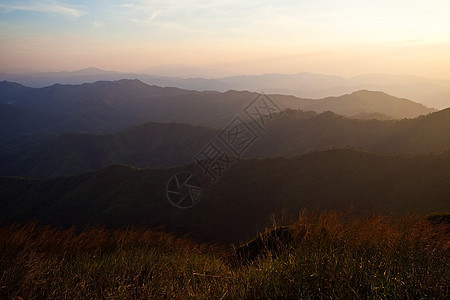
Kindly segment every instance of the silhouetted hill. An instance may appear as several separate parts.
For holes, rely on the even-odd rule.
[[[386,140],[386,143],[391,143],[395,146],[394,150],[398,152],[437,152],[449,150],[450,134],[448,134],[446,129],[450,127],[450,108],[426,116],[422,116],[415,119],[407,120],[400,124],[402,125],[396,135]]]
[[[9,139],[37,132],[56,125],[61,119],[43,112],[39,112],[26,108],[19,107],[7,104],[0,103],[0,142],[3,142]]]
[[[450,153],[438,155],[383,155],[347,150],[333,150],[302,155],[296,157],[237,161],[214,186],[204,182],[205,193],[199,205],[187,210],[181,210],[172,206],[165,198],[166,183],[173,175],[182,170],[199,171],[193,166],[168,169],[139,169],[118,165],[73,176],[50,179],[30,179],[15,177],[0,177],[0,218],[3,223],[35,219],[58,226],[101,224],[109,226],[141,225],[149,227],[162,226],[167,230],[181,234],[188,233],[195,238],[205,241],[234,242],[252,237],[256,230],[265,228],[271,215],[279,216],[283,211],[286,219],[291,215],[296,218],[301,209],[333,209],[348,208],[351,204],[355,214],[379,211],[398,213],[409,211],[424,213],[449,210],[450,184]]]
[[[171,96],[188,92],[177,88],[164,88],[145,84],[138,80],[120,80],[118,81],[100,81],[92,84],[72,85],[64,85],[58,84],[40,89],[36,89],[24,96],[18,98],[12,103],[15,105],[34,109],[51,113],[65,114],[87,109],[107,109],[112,107],[118,109],[123,108],[137,104],[144,99],[148,99],[154,97]]]
[[[396,118],[411,118],[437,111],[435,109],[431,109],[410,100],[394,97],[381,92],[361,90],[350,94],[337,97],[330,97],[315,100],[309,99],[301,99],[300,101],[292,100],[297,105],[296,109],[319,112],[329,111],[346,116],[352,116],[364,113],[378,113]],[[287,96],[273,95],[274,99],[282,99],[287,102]]]
[[[350,117],[350,118],[364,120],[383,120],[381,121],[390,120],[394,120],[395,118],[385,115],[381,113],[358,113],[358,114],[351,116]]]
[[[30,88],[14,82],[2,81],[0,83],[0,103],[8,103],[14,99],[23,95],[33,90],[33,88]]]
[[[303,72],[294,74],[271,74],[236,76],[232,76],[216,78],[198,78],[198,71],[184,77],[168,77],[166,72],[157,69],[155,75],[132,73],[124,73],[88,68],[88,69],[71,72],[46,72],[22,74],[0,74],[0,80],[14,81],[32,87],[43,87],[57,83],[64,84],[73,84],[92,83],[100,80],[107,81],[125,79],[138,79],[150,85],[167,86],[176,87],[189,90],[213,90],[223,92],[230,90],[247,90],[255,92],[264,92],[268,94],[287,94],[305,98],[321,98],[351,93],[358,90],[378,90],[399,97],[406,98],[430,107],[441,109],[448,108],[450,104],[450,82],[445,80],[435,80],[416,76],[383,74],[368,74],[347,78],[336,76]],[[185,71],[178,68],[180,72],[173,70],[169,73],[182,75]]]
[[[12,141],[1,140],[4,144],[21,145],[32,144],[58,135],[62,133],[75,132],[108,133],[134,125],[150,121],[161,122],[179,122],[183,123],[224,125],[254,99],[256,93],[242,92],[228,92],[224,93],[212,92],[199,92],[182,90],[175,88],[164,88],[147,85],[137,80],[121,80],[116,82],[99,82],[74,86],[57,84],[49,87],[34,90],[13,100],[14,107],[20,107],[40,113],[45,113],[60,119],[58,123],[42,129],[36,134],[34,129],[27,132],[21,132],[24,136],[18,136]],[[13,119],[25,118],[17,115]]]
[[[1,144],[0,145],[0,161],[2,157],[7,156],[11,154],[12,154],[12,148],[11,150],[8,146]]]
[[[146,123],[109,135],[98,135],[69,133],[47,141],[21,153],[11,155],[4,158],[3,165],[0,169],[0,174],[7,175],[25,175],[33,177],[48,177],[74,174],[101,168],[113,164],[124,164],[142,167],[173,166],[189,163],[198,152],[211,140],[217,135],[218,131],[208,127],[177,124]]]
[[[444,128],[450,128],[450,109],[441,111],[417,118],[393,121],[361,120],[348,119],[330,112],[323,113],[315,117],[305,119],[296,117],[297,111],[288,111],[278,119],[274,120],[264,133],[246,153],[247,157],[261,156],[259,157],[271,156],[294,155],[308,151],[350,147],[379,152],[395,152],[418,153],[434,152],[439,153],[450,150],[450,136]]]
[[[210,127],[181,124],[147,123],[108,135],[76,134],[65,134],[4,158],[0,171],[1,175],[38,176],[49,176],[68,175],[99,168],[112,164],[125,164],[141,167],[174,166],[191,162],[195,156],[222,131]],[[426,153],[431,152],[440,153],[450,150],[450,136],[444,128],[450,128],[450,109],[417,118],[393,121],[361,120],[349,119],[330,112],[321,113],[288,110],[280,117],[272,121],[251,147],[244,153],[244,157],[273,157],[298,154],[316,150],[324,150],[332,148],[353,148],[386,153]]]
[[[224,101],[232,101],[234,105],[232,108],[235,113],[256,97],[256,93],[229,91],[224,93],[212,92],[198,92],[182,90],[175,88],[163,88],[155,86],[149,86],[138,80],[121,80],[113,82],[98,82],[91,84],[85,84],[78,86],[57,84],[52,86],[34,90],[26,95],[18,98],[12,102],[16,105],[52,113],[65,114],[88,110],[104,110],[106,114],[113,109],[125,109],[132,112],[138,108],[148,108],[148,104],[159,106],[151,102],[152,98],[170,97],[183,100],[197,106],[197,101],[211,101],[211,99],[220,103]],[[320,112],[329,110],[339,114],[349,116],[361,113],[380,113],[398,118],[415,117],[435,111],[412,101],[391,96],[381,92],[365,91],[360,91],[347,95],[314,100],[278,95],[271,95],[282,107]],[[237,99],[250,101],[236,104]]]
[[[160,121],[177,121],[176,117],[170,118],[178,109],[178,116],[189,110],[190,103],[173,103],[170,99],[166,102],[164,98],[191,92],[173,88],[164,88],[153,86],[149,86],[137,80],[123,80],[115,82],[97,82],[93,84],[85,84],[78,86],[70,86],[56,85],[40,89],[34,89],[26,94],[16,98],[12,102],[14,106],[2,106],[0,113],[8,116],[8,135],[2,136],[0,142],[19,148],[52,138],[62,133],[79,132],[104,133],[120,130],[129,126],[153,120]],[[28,123],[22,121],[30,119],[26,111],[39,115],[46,114],[47,118],[41,118],[43,124],[34,124],[27,127]],[[19,114],[20,109],[25,109],[23,114]],[[56,118],[57,122],[47,122]],[[198,118],[197,114],[192,119]],[[23,130],[25,126],[29,130]]]
[[[227,77],[216,79],[223,84],[230,86],[234,89],[244,89],[254,91],[263,91],[267,93],[289,94],[305,98],[321,98],[333,95],[340,95],[350,93],[357,90],[373,90],[382,91],[391,95],[412,100],[430,107],[442,109],[450,107],[450,82],[443,80],[435,80],[416,76],[383,74],[370,74],[362,75],[350,78],[320,74],[303,73],[293,74],[271,74]]]
[[[24,131],[21,120],[30,118],[16,113],[11,115],[9,135],[1,138],[0,142],[14,148],[19,148],[49,139],[63,133],[77,132],[94,133],[108,133],[146,122],[173,122],[220,127],[226,126],[231,119],[243,112],[244,108],[254,100],[258,94],[246,91],[210,92],[200,92],[183,90],[176,88],[164,88],[147,85],[138,80],[122,80],[113,82],[97,82],[92,84],[72,85],[55,85],[39,89],[33,89],[9,101],[15,107],[25,108],[34,112],[50,116],[42,119],[44,124],[38,124]],[[314,100],[297,98],[292,96],[276,95],[271,96],[282,109],[300,109],[320,112],[330,110],[348,116],[363,113],[380,113],[397,118],[410,117],[428,113],[432,110],[411,101],[397,98],[378,92],[361,91],[339,97]],[[48,122],[48,120],[57,120],[57,122]],[[17,123],[19,128],[13,127]]]

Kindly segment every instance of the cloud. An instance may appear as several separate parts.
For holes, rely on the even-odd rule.
[[[217,0],[203,1],[205,0],[190,0],[182,2],[173,0],[129,0],[116,6],[127,21],[140,25],[149,25],[162,31],[167,35],[168,31],[175,33],[185,32],[189,31],[197,36],[202,32],[208,35],[216,35],[219,29],[224,27],[227,31],[231,27],[241,27],[243,22],[252,16],[256,5],[260,9],[259,5],[254,3],[258,0],[248,0],[248,2],[242,2],[242,0],[229,0],[225,3]]]
[[[28,4],[18,5],[4,4],[0,4],[0,10],[9,11],[30,11],[47,13],[51,13],[63,15],[69,17],[78,18],[87,13],[81,10],[66,6],[62,4],[55,1],[42,1],[40,2],[33,2]]]
[[[119,7],[123,8],[129,11],[129,12],[133,17],[130,19],[133,23],[146,25],[150,25],[153,21],[160,13],[160,9],[154,9],[159,5],[148,5],[148,3],[124,3],[119,5]]]
[[[153,21],[159,13],[159,11],[155,11],[152,13],[147,17],[143,19],[132,19],[132,22],[140,24],[143,24],[148,25],[153,22]]]
[[[103,29],[105,28],[105,24],[103,22],[95,21],[92,24],[92,28],[95,29]]]

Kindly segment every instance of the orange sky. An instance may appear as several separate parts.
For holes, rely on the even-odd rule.
[[[307,2],[254,0],[245,1],[204,1],[200,0],[176,1],[138,0],[121,1],[117,0],[79,1],[4,1],[0,2],[0,69],[26,68],[64,70],[72,70],[93,66],[104,69],[123,71],[139,71],[156,65],[179,64],[222,70],[226,73],[243,74],[312,72],[350,76],[366,73],[382,73],[409,74],[441,79],[450,79],[450,0],[414,1],[367,1],[345,0],[340,1],[320,0]]]

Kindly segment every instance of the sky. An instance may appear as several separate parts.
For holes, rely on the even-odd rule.
[[[409,74],[439,79],[450,79],[450,0],[379,0],[375,1],[355,0],[237,0],[220,1],[186,0],[182,1],[164,0],[46,0],[40,1],[0,0],[0,69],[73,70],[89,67],[128,72],[138,72],[153,66],[180,64],[238,74],[287,73],[309,72],[338,75],[347,77],[369,73]]]

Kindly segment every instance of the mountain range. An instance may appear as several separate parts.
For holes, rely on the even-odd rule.
[[[27,72],[18,74],[6,73],[0,73],[0,80],[14,81],[32,87],[45,87],[56,83],[65,84],[80,84],[88,82],[120,80],[121,79],[138,79],[148,84],[169,87],[176,87],[191,90],[212,90],[224,92],[228,90],[245,90],[268,93],[289,94],[305,98],[322,98],[350,93],[354,91],[363,89],[381,91],[398,97],[410,99],[416,102],[439,109],[450,107],[450,80],[435,80],[416,76],[404,75],[376,74],[368,74],[347,78],[329,75],[308,73],[286,74],[273,74],[234,76],[210,78],[202,78],[197,76],[205,75],[205,70],[184,66],[161,66],[156,68],[151,68],[140,73],[125,73],[101,70],[96,68],[89,68],[72,72]],[[149,72],[154,75],[145,74]]]
[[[235,117],[243,113],[244,109],[257,97],[257,93],[242,91],[215,92],[207,91],[202,92],[154,86],[150,86],[138,80],[121,80],[110,82],[99,81],[91,84],[73,85],[63,85],[57,84],[42,88],[29,88],[9,82],[0,82],[0,100],[2,104],[0,112],[0,126],[1,130],[0,143],[18,149],[55,137],[60,134],[73,132],[98,133],[109,133],[146,122],[173,122],[220,127],[224,127]],[[275,94],[269,96],[282,109],[298,109],[321,112],[330,110],[342,115],[367,118],[367,115],[384,119],[397,118],[410,118],[436,111],[406,99],[398,98],[379,92],[359,91],[346,95],[315,100]]]
[[[55,84],[39,88],[30,88],[14,82],[0,82],[0,176],[0,221],[4,223],[21,222],[33,219],[46,224],[79,228],[92,225],[102,225],[110,227],[134,226],[157,227],[204,242],[233,243],[248,239],[265,227],[272,216],[282,222],[295,219],[301,210],[350,209],[355,214],[449,211],[450,136],[446,130],[450,125],[450,109],[436,110],[404,98],[395,97],[379,91],[359,90],[340,96],[311,99],[276,93],[265,95],[262,103],[259,93],[248,91],[204,91],[149,85],[137,79],[122,79],[117,81],[99,81],[74,85]],[[166,199],[169,178],[181,172],[190,172],[200,178],[202,198],[198,205],[188,210],[176,209]],[[212,140],[230,155],[230,166],[214,184],[193,160]],[[320,75],[302,74],[281,77],[276,74],[242,80],[227,78],[231,87],[241,82],[257,88],[259,84],[272,82],[283,89],[300,82],[312,89],[319,88],[337,78],[320,79]],[[228,150],[224,136],[232,137],[231,126],[237,119],[255,138],[245,151],[236,155]],[[57,74],[61,81],[106,76],[124,76],[120,73],[89,69],[74,74],[70,72]],[[273,114],[259,114],[267,105],[272,105]],[[415,78],[403,79],[402,84],[415,84]],[[206,82],[202,79],[179,79],[185,82]],[[53,72],[39,78],[51,79]],[[384,76],[373,80],[383,84]],[[249,106],[258,112],[248,113]],[[264,126],[257,122],[265,119]],[[161,78],[170,82],[171,78]]]
[[[1,157],[0,175],[15,175],[33,177],[49,177],[73,174],[101,168],[113,164],[122,164],[140,167],[167,167],[191,163],[194,157],[212,141],[220,141],[217,137],[227,130],[205,126],[182,124],[156,123],[150,122],[128,128],[112,134],[103,135],[72,133],[64,134],[12,154]],[[344,117],[331,112],[319,113],[288,110],[268,124],[265,131],[260,133],[258,137],[242,155],[246,158],[291,156],[307,152],[335,148],[346,148],[363,149],[368,151],[390,153],[441,153],[450,149],[450,136],[444,128],[450,128],[450,109],[441,111],[417,118],[391,121],[367,120],[359,120]],[[256,125],[249,123],[250,128]],[[230,151],[229,155],[235,155]]]
[[[142,167],[157,166],[162,167],[182,165],[191,162],[193,158],[201,149],[205,145],[217,135],[219,130],[208,127],[182,124],[146,123],[111,134],[103,135],[72,133],[64,134],[31,147],[23,151],[4,156],[0,160],[0,175],[19,175],[31,177],[50,177],[80,173],[89,170],[94,170],[114,164],[122,164]]]
[[[450,186],[450,153],[435,155],[383,155],[351,150],[330,150],[286,158],[236,160],[215,185],[203,179],[204,192],[200,204],[188,210],[177,209],[168,202],[165,190],[168,179],[180,172],[193,172],[200,176],[199,169],[192,165],[174,168],[139,169],[127,166],[117,165],[72,176],[47,179],[35,179],[16,177],[0,177],[0,214],[3,223],[18,222],[33,219],[56,226],[68,226],[105,225],[110,227],[135,226],[157,227],[182,235],[186,234],[202,242],[235,243],[245,240],[267,226],[271,216],[282,223],[296,219],[301,210],[351,209],[352,214],[371,214],[375,212],[403,213],[407,211],[421,213],[449,210]]]

